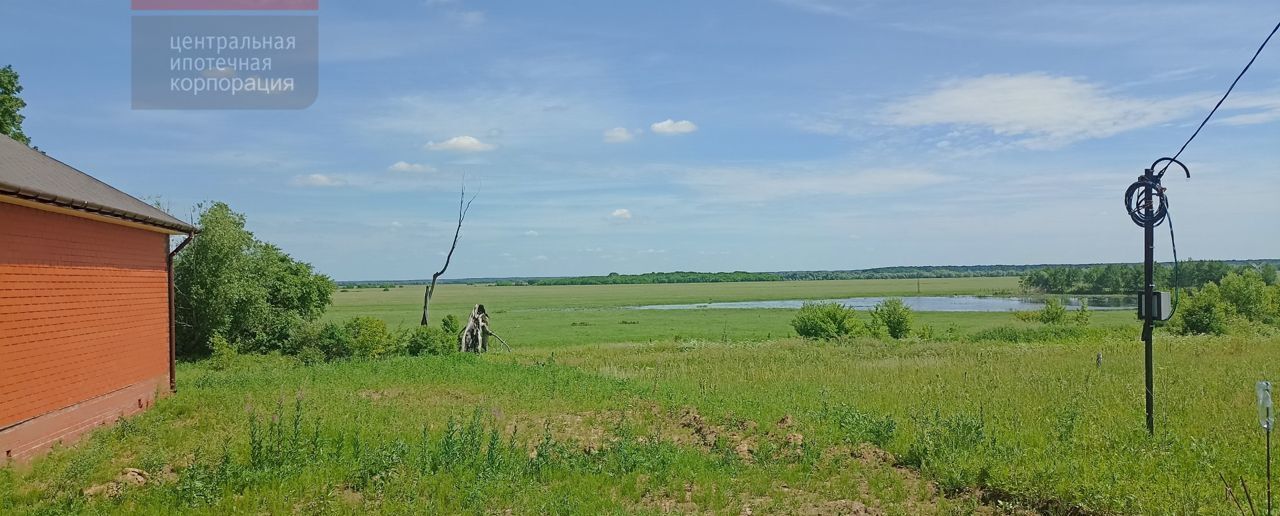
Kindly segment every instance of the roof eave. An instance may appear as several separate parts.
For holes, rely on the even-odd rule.
[[[30,189],[24,189],[0,182],[0,194],[34,202],[67,208],[74,210],[121,219],[127,221],[151,226],[175,232],[181,234],[194,234],[199,232],[199,228],[180,222],[166,221],[143,215],[124,211],[88,202],[66,198]]]

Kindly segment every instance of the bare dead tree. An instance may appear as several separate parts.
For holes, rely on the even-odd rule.
[[[462,225],[471,205],[475,198],[474,194],[469,201],[466,197],[465,184],[461,188],[457,221],[454,236],[443,266],[440,270],[432,275],[432,279],[424,294],[424,302],[421,322],[420,323],[423,327],[429,325],[429,306],[436,287],[438,279],[446,272],[458,242]]]

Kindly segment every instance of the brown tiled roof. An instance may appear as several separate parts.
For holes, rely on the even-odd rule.
[[[184,233],[196,232],[196,228],[175,218],[161,210],[104,183],[82,172],[6,136],[0,134],[0,196],[8,196],[120,219]]]

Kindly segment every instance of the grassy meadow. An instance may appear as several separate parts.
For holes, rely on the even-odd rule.
[[[1094,312],[1088,328],[1055,332],[1005,313],[917,313],[915,327],[932,327],[932,337],[826,343],[797,340],[788,325],[793,309],[644,311],[625,307],[648,304],[916,294],[916,280],[544,287],[441,286],[431,316],[464,315],[476,301],[488,306],[495,329],[516,348],[477,356],[403,357],[306,365],[286,356],[239,356],[229,363],[206,361],[178,365],[179,392],[152,409],[27,465],[0,469],[0,513],[287,514],[437,513],[596,514],[714,513],[719,514],[1216,514],[1236,512],[1218,477],[1248,481],[1255,502],[1264,490],[1261,434],[1257,427],[1252,384],[1280,370],[1277,336],[1175,337],[1160,333],[1156,351],[1157,434],[1150,438],[1143,427],[1141,346],[1131,312]],[[373,315],[399,326],[417,323],[422,289],[410,287],[338,292],[327,318]],[[1016,290],[1016,278],[922,280],[923,295],[1005,293]],[[148,472],[141,486],[120,477],[124,467]]]
[[[483,303],[492,317],[495,332],[519,348],[601,343],[702,340],[731,341],[761,341],[795,336],[789,324],[795,310],[771,309],[638,310],[629,307],[648,305],[709,303],[713,302],[896,296],[995,295],[1019,292],[1018,277],[985,278],[858,280],[638,285],[534,286],[440,285],[433,301],[431,318],[436,321],[450,313],[464,320],[475,303]],[[380,318],[393,327],[416,326],[421,318],[422,286],[387,289],[351,289],[334,293],[334,304],[324,317],[336,321],[364,314]],[[1008,313],[938,312],[917,314],[917,324],[930,326],[941,332],[954,327],[957,333],[966,334],[992,327],[1016,323]],[[1094,311],[1093,318],[1101,325],[1133,323],[1131,313]]]

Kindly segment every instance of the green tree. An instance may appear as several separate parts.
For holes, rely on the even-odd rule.
[[[1259,268],[1259,273],[1263,280],[1268,285],[1277,285],[1277,269],[1275,265],[1271,263],[1266,263]]]
[[[892,338],[899,339],[907,337],[911,331],[913,315],[912,310],[900,299],[893,298],[884,300],[875,306],[872,311],[872,318],[875,323],[883,327]]]
[[[23,131],[22,125],[25,118],[20,112],[27,105],[19,96],[23,89],[19,82],[19,75],[10,64],[0,69],[0,134],[4,134],[26,145],[30,145],[30,139]]]
[[[178,352],[186,356],[201,356],[210,353],[212,335],[219,334],[242,352],[263,352],[282,349],[299,326],[320,316],[330,300],[335,284],[326,276],[315,273],[309,264],[295,261],[277,247],[257,240],[245,228],[245,218],[223,203],[214,203],[200,213],[198,224],[202,232],[176,257],[174,267],[175,279]]]

